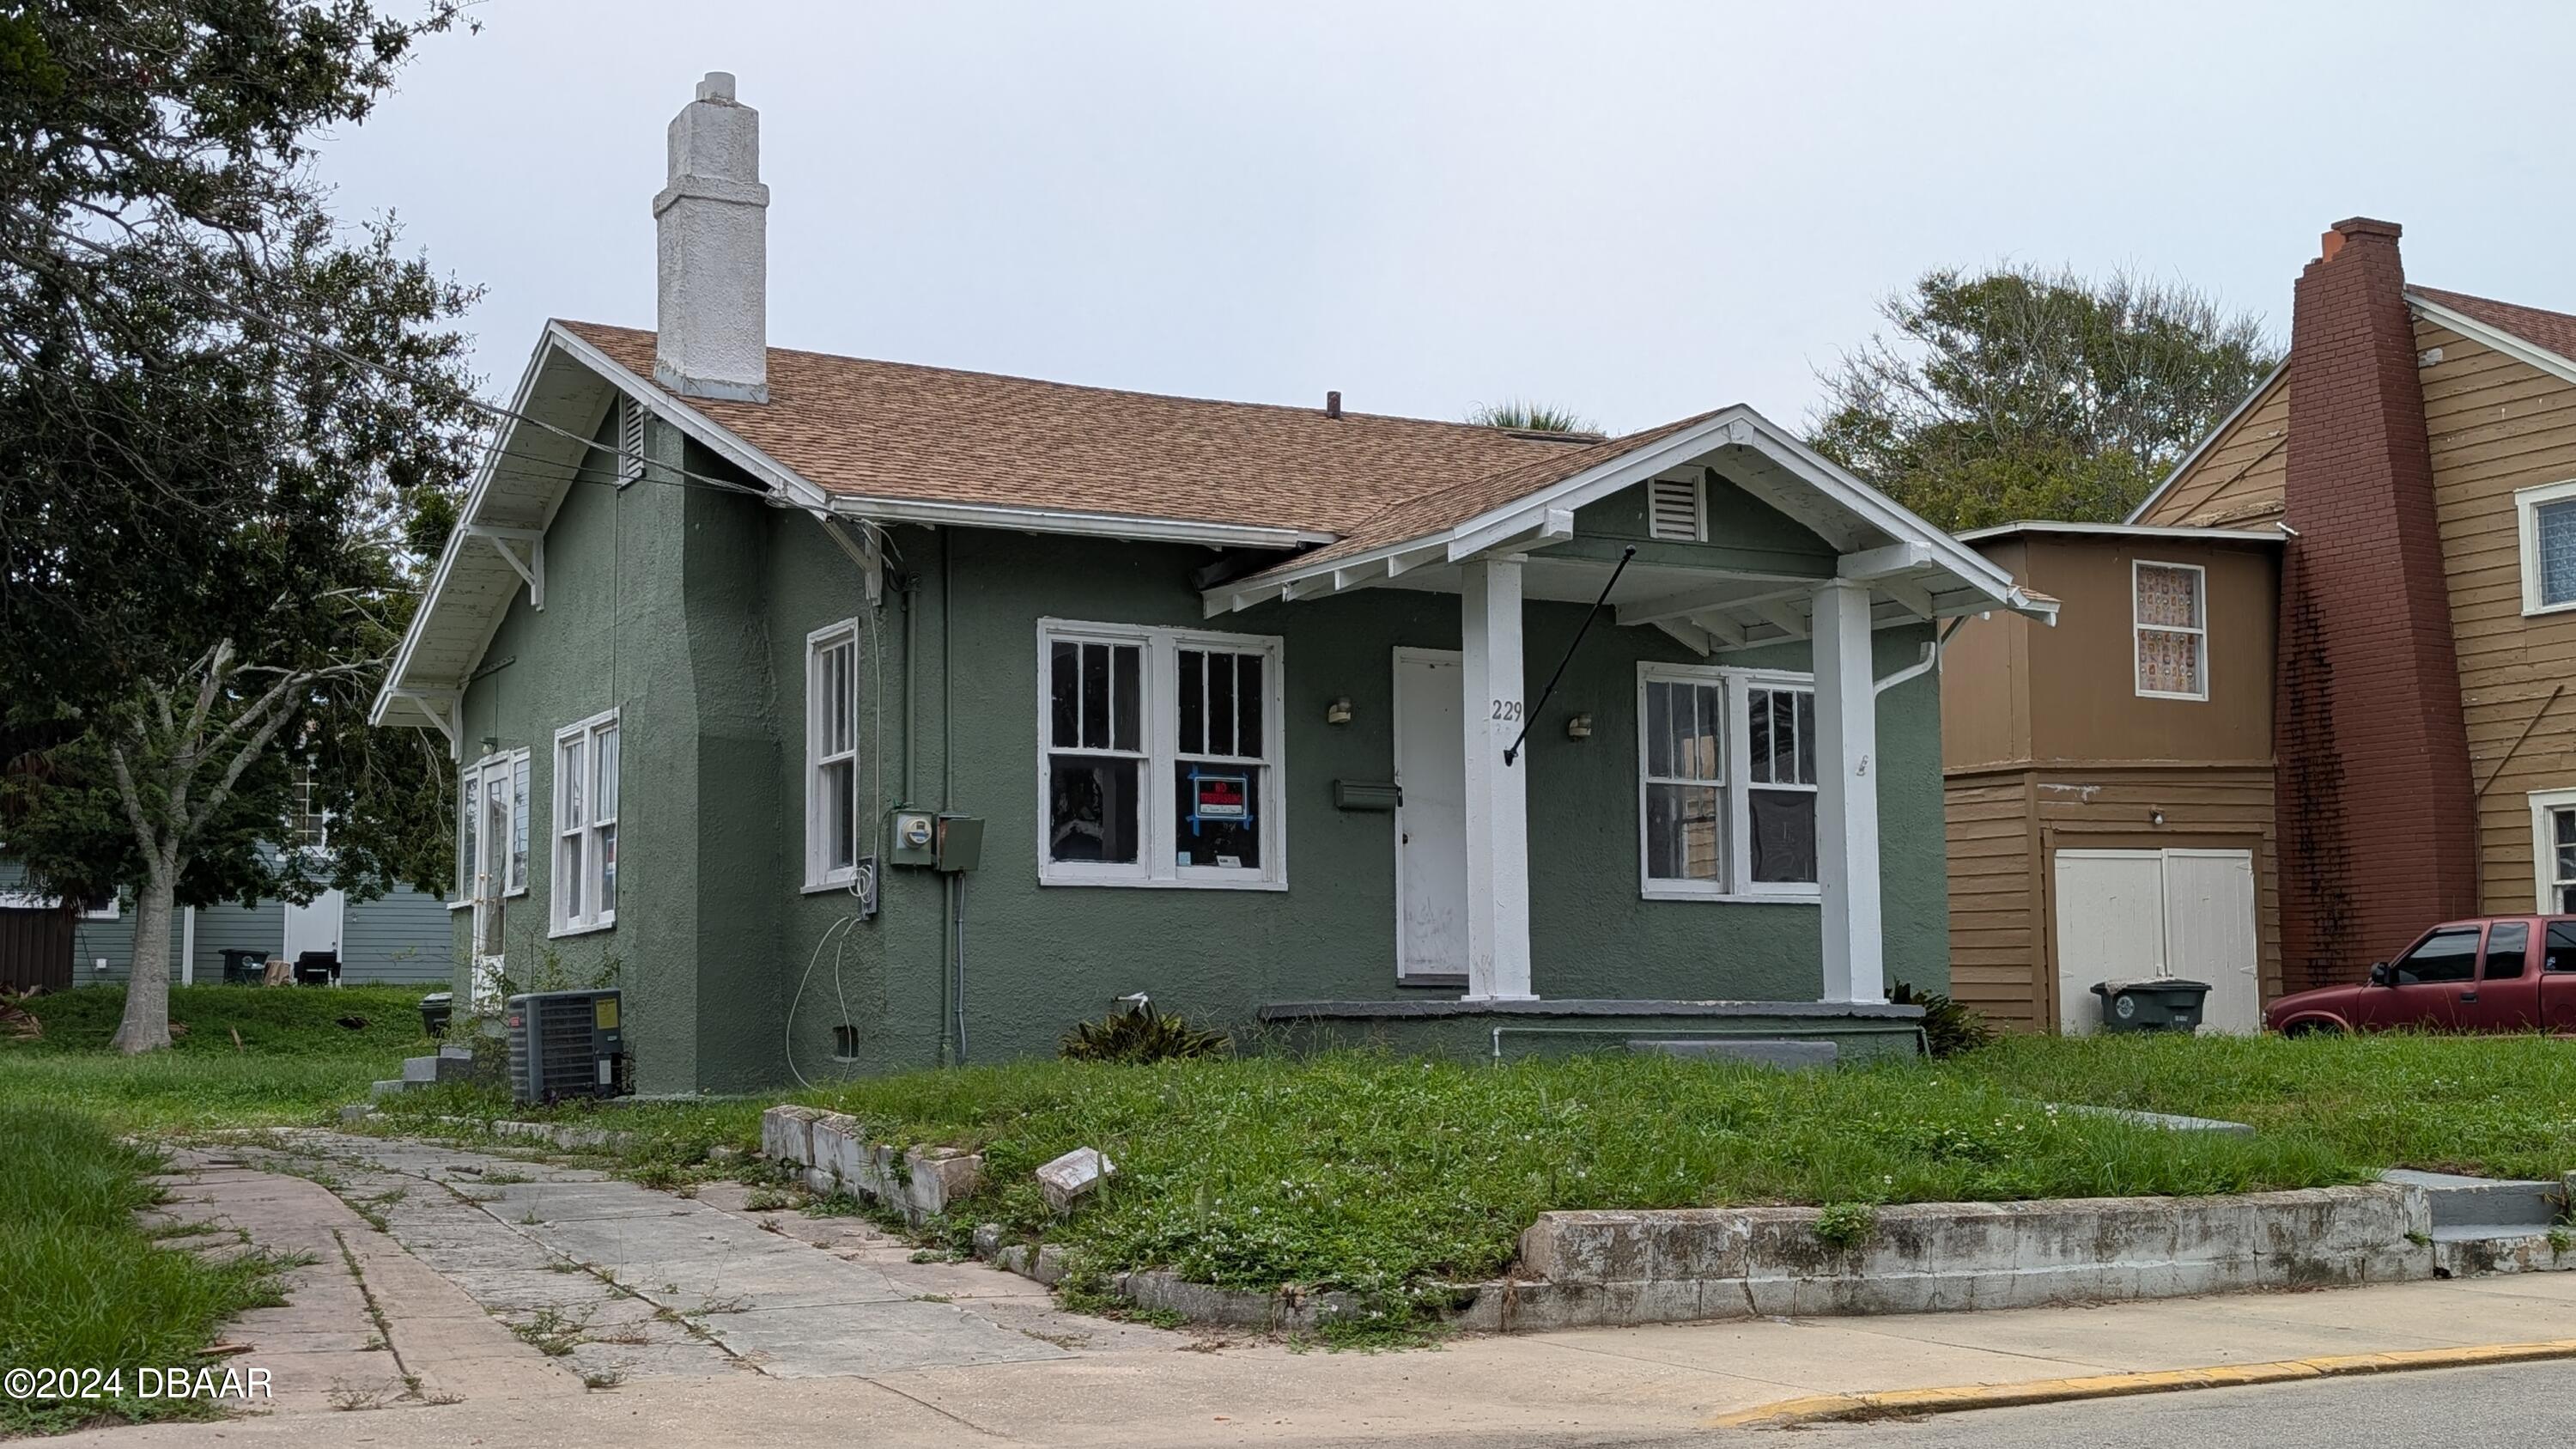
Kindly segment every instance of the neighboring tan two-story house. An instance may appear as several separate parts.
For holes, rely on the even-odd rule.
[[[2027,586],[2066,598],[2068,627],[2047,638],[2005,622],[1970,624],[1947,652],[1944,692],[1955,976],[1962,996],[2018,1026],[2083,1025],[2069,991],[2150,963],[2177,976],[2242,971],[2251,945],[2263,995],[2354,981],[2441,919],[2576,908],[2576,582],[2576,317],[2414,285],[2403,276],[2397,225],[2357,218],[2336,225],[2298,281],[2288,358],[2120,527],[2024,526],[1970,539]],[[2252,873],[2242,885],[2191,854],[2232,833]]]
[[[658,329],[548,325],[375,708],[378,723],[444,733],[464,772],[457,927],[462,987],[613,974],[627,991],[627,1036],[646,1090],[752,1088],[788,1077],[1052,1052],[1067,1028],[1136,995],[1262,1043],[1365,1040],[1493,1057],[1657,1039],[1801,1038],[1911,1051],[1919,1012],[1884,1001],[1891,980],[1947,984],[1935,620],[2053,606],[1742,406],[1607,440],[1295,407],[1152,396],[767,347],[757,117],[716,74],[672,124],[659,224]]]

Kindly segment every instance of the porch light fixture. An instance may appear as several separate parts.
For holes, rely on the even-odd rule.
[[[1352,721],[1353,713],[1351,700],[1347,697],[1339,697],[1329,703],[1325,718],[1327,724],[1336,726],[1347,725]]]
[[[1566,735],[1569,740],[1579,741],[1588,739],[1593,731],[1592,716],[1588,713],[1578,713],[1567,718]]]

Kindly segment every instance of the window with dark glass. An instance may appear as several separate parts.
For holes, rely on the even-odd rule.
[[[1058,638],[1049,641],[1049,688],[1047,846],[1051,861],[1131,863],[1139,860],[1141,775],[1147,751],[1143,728],[1143,648],[1137,644]]]
[[[2552,973],[2576,973],[2576,922],[2561,921],[2549,924],[2545,940],[2544,969]]]
[[[2480,929],[2471,926],[2442,929],[2433,933],[2393,965],[2393,980],[2401,985],[2467,982],[2474,978],[2479,955]]]
[[[1173,770],[1174,864],[1180,868],[1260,869],[1266,744],[1264,657],[1258,653],[1182,647],[1176,651],[1175,709],[1177,732]]]
[[[2485,950],[2482,980],[2495,981],[2519,978],[2525,973],[2529,939],[2529,924],[2521,921],[2495,922],[2489,927]]]
[[[1754,687],[1747,690],[1748,828],[1751,880],[1766,883],[1813,883],[1817,878],[1815,699],[1812,690]]]
[[[1644,798],[1646,874],[1650,880],[1722,882],[1727,771],[1723,747],[1724,690],[1719,683],[1674,679],[1648,679],[1644,691]]]

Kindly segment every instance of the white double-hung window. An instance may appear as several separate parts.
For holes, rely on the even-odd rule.
[[[2552,914],[2576,914],[2576,789],[2533,792],[2528,796],[2533,816],[2535,872],[2537,887],[2537,910]]]
[[[2523,613],[2527,615],[2576,608],[2576,480],[2517,490],[2515,496],[2523,579]]]
[[[1645,664],[1639,675],[1641,892],[1651,899],[1813,899],[1817,898],[1815,697],[1810,676],[1719,667]]]
[[[2133,561],[2133,613],[2136,665],[2136,693],[2141,697],[2198,700],[2208,699],[2205,571],[2197,565]]]
[[[845,886],[855,878],[858,858],[857,798],[857,633],[855,621],[844,621],[808,635],[806,663],[806,846],[804,884],[807,889]]]
[[[458,885],[450,908],[474,911],[472,937],[477,957],[496,957],[502,954],[502,899],[527,893],[529,850],[529,751],[522,749],[492,753],[465,767],[461,775],[459,811]]]
[[[555,748],[555,838],[552,886],[553,932],[559,934],[601,929],[614,925],[617,899],[619,733],[617,712],[613,710],[558,731]]]
[[[1046,620],[1039,631],[1039,866],[1041,883],[1264,888],[1284,887],[1284,832],[1278,808],[1284,737],[1280,643],[1276,638]]]

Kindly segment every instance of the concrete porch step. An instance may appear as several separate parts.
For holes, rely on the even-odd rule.
[[[2437,1241],[2446,1229],[2470,1229],[2478,1236],[2544,1232],[2556,1222],[2561,1202],[2562,1186],[2557,1182],[2492,1179],[2394,1168],[2382,1174],[2384,1181],[2423,1188],[2428,1196]]]
[[[1694,1060],[1755,1064],[1786,1070],[1821,1069],[1835,1065],[1840,1049],[1833,1041],[1760,1038],[1632,1039],[1626,1044],[1632,1053],[1653,1053]]]

